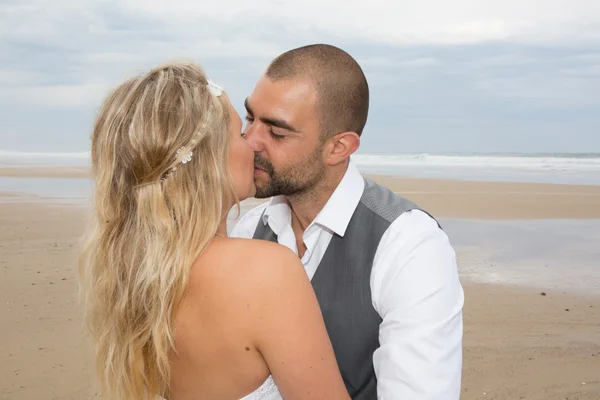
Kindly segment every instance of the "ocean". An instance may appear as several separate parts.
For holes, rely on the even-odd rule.
[[[357,155],[354,159],[361,170],[366,173],[407,176],[412,177],[519,182],[535,182],[542,183],[600,185],[600,153],[557,153],[523,154],[510,153],[502,154],[479,154],[475,153],[461,154],[424,154],[371,154]]]
[[[416,154],[368,154],[358,153],[352,157],[360,170],[365,173],[413,177],[519,182],[539,182],[544,183],[600,185],[600,153],[532,153],[528,154],[508,153],[464,153],[430,154],[426,153]],[[0,150],[0,167],[31,166],[89,166],[89,152],[55,153],[31,153]]]
[[[600,185],[600,153],[593,153],[503,154],[423,154],[355,154],[352,159],[364,174],[379,174],[408,177],[471,180],[567,184]],[[64,179],[18,178],[0,177],[0,191],[17,192],[27,195],[50,197],[64,201],[78,201],[87,197],[90,191],[90,181],[86,179]],[[90,164],[89,152],[41,153],[0,150],[0,167],[84,167]]]

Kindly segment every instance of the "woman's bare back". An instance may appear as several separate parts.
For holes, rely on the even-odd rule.
[[[257,389],[271,374],[286,398],[319,399],[348,399],[312,288],[297,256],[283,246],[259,240],[216,238],[196,261],[190,273],[189,290],[177,314],[175,325],[177,354],[172,357],[172,386],[169,400],[208,399],[240,399]]]
[[[269,369],[252,342],[250,327],[257,322],[250,308],[253,304],[252,289],[247,286],[251,282],[252,260],[255,246],[247,240],[225,239],[216,238],[197,260],[190,273],[189,290],[179,310],[176,320],[176,347],[179,355],[173,357],[172,384],[172,400],[195,398],[200,394],[207,399],[241,398],[261,385],[269,375]]]

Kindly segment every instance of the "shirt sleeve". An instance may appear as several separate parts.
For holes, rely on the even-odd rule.
[[[422,211],[415,210],[405,213],[395,220],[383,236],[375,258],[371,278],[371,287],[373,295],[373,305],[383,319],[379,334],[380,346],[374,353],[374,367],[378,382],[378,399],[459,400],[461,387],[463,325],[462,314],[464,295],[459,279],[455,253],[446,234],[438,226],[435,220]]]

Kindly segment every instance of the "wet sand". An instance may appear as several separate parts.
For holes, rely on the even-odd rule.
[[[24,167],[0,167],[0,176],[5,177],[25,178],[28,177],[55,178],[90,178],[90,169],[87,167],[32,167],[26,166]]]
[[[77,244],[84,225],[84,208],[79,205],[52,204],[39,199],[35,203],[17,202],[7,194],[0,194],[0,326],[0,400],[86,399],[94,396],[91,355],[76,302],[77,281],[76,260]],[[466,301],[464,314],[465,320],[463,399],[600,399],[600,298],[564,290],[476,283],[464,277]],[[382,180],[391,179],[390,186],[407,191],[406,195],[441,217],[493,219],[544,218],[599,218],[600,188],[591,186],[533,185],[461,182],[396,178],[377,178]],[[464,257],[461,249],[458,254],[462,269],[476,268],[481,259]],[[464,205],[464,198],[469,198],[469,208]],[[573,263],[577,263],[577,254],[572,254]],[[506,204],[517,204],[518,211]]]

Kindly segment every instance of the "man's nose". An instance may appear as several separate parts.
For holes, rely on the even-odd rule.
[[[261,138],[260,132],[255,125],[250,125],[252,126],[247,127],[244,137],[248,142],[251,146],[254,152],[261,152],[264,148],[264,143]]]

